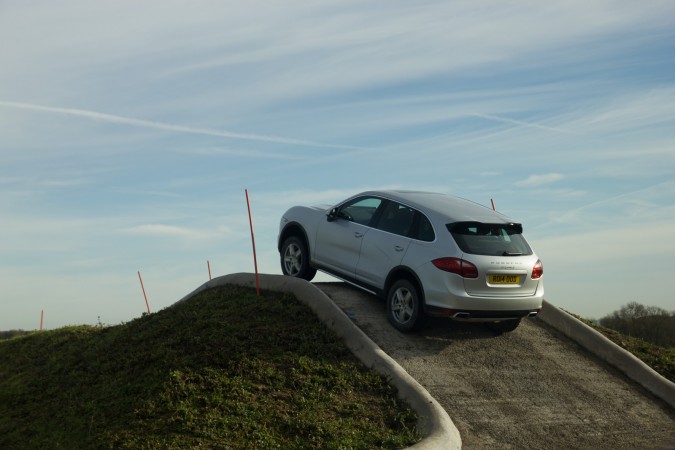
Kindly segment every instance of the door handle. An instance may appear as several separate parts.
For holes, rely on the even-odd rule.
[[[361,238],[365,235],[363,233],[359,232],[354,232],[354,236],[357,238]]]
[[[396,245],[395,247],[394,245],[394,248],[396,252],[400,252],[404,250],[404,248],[400,246]]]

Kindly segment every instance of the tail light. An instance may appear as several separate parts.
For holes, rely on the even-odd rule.
[[[543,275],[543,265],[542,263],[539,259],[535,264],[533,268],[531,278],[534,279],[538,279],[542,277]]]
[[[465,278],[478,278],[478,269],[474,264],[463,259],[451,257],[447,257],[443,258],[439,258],[432,261],[433,265],[441,270],[459,275]]]

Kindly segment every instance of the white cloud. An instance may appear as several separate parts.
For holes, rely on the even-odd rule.
[[[406,2],[401,0],[362,2],[292,0],[277,4],[259,0],[191,3],[69,0],[38,2],[6,2],[0,9],[0,41],[17,44],[0,47],[0,218],[3,290],[16,305],[51,296],[63,311],[72,312],[89,299],[72,288],[80,279],[85,292],[101,292],[100,301],[114,306],[126,300],[142,301],[135,270],[141,268],[152,300],[162,288],[166,299],[178,298],[196,286],[209,258],[220,273],[252,270],[244,188],[249,189],[261,269],[279,273],[276,237],[280,216],[289,205],[334,203],[361,191],[385,186],[449,192],[489,204],[490,197],[541,235],[561,238],[543,244],[549,279],[558,275],[579,291],[563,293],[579,299],[589,286],[574,276],[575,260],[563,252],[582,244],[598,254],[616,256],[617,240],[643,224],[652,233],[662,233],[674,214],[672,178],[675,168],[673,130],[675,96],[667,64],[675,14],[673,0],[655,0],[645,5],[629,1],[501,2],[474,0]],[[643,247],[632,242],[630,251],[645,249],[663,257],[651,238]],[[25,285],[40,276],[51,288],[25,290]],[[651,276],[652,268],[639,266],[636,278]],[[514,173],[521,178],[515,186],[508,180]]]
[[[570,264],[577,260],[581,259],[588,264],[614,260],[618,258],[636,262],[645,255],[662,255],[675,254],[675,242],[663,238],[669,235],[675,228],[675,220],[643,223],[637,230],[635,225],[625,226],[607,224],[603,229],[564,236],[555,236],[536,240],[537,251],[552,255],[559,265]],[[636,269],[633,265],[627,263],[626,270],[630,271]]]
[[[672,291],[667,281],[671,271],[669,261],[675,252],[675,242],[667,238],[675,228],[675,223],[672,219],[655,222],[645,221],[636,225],[625,226],[609,224],[600,230],[559,237],[555,236],[531,241],[535,250],[544,263],[546,298],[553,303],[566,309],[590,317],[600,318],[632,300],[648,305],[655,305],[669,310],[673,309]]]
[[[291,160],[297,161],[302,158],[299,156],[281,152],[269,152],[252,149],[243,149],[214,147],[209,147],[207,148],[196,148],[182,149],[177,152],[193,155],[212,157],[222,157],[231,156],[258,159],[268,159]]]
[[[675,215],[675,182],[663,182],[636,190],[627,191],[617,195],[605,196],[595,201],[581,205],[569,210],[556,212],[552,218],[552,222],[567,224],[586,222],[589,227],[600,225],[604,227],[618,221],[623,223],[630,221],[643,228],[643,223],[648,224],[661,221]]]
[[[191,239],[209,239],[214,238],[214,233],[210,232],[200,231],[184,227],[160,224],[144,224],[123,229],[122,231],[126,233],[160,237],[175,237]]]
[[[185,4],[117,2],[113,5],[66,0],[57,7],[48,3],[41,5],[42,15],[35,14],[33,8],[13,6],[5,11],[6,23],[0,21],[0,38],[7,41],[21,29],[43,29],[39,36],[27,36],[21,47],[11,46],[4,49],[2,85],[7,78],[28,72],[48,74],[65,79],[75,88],[82,75],[87,80],[99,70],[105,72],[121,67],[127,73],[153,80],[217,74],[224,79],[219,93],[173,92],[169,101],[179,100],[181,106],[195,95],[204,103],[230,104],[242,109],[274,99],[284,99],[373,87],[461,72],[469,68],[527,60],[532,69],[532,55],[542,65],[565,58],[578,61],[590,52],[602,53],[622,44],[604,36],[646,29],[658,31],[673,13],[672,2],[652,1],[648,9],[629,2],[567,2],[551,4],[534,1],[522,1],[517,4],[467,1],[410,3],[404,2],[375,2],[370,4],[332,1],[316,3],[297,1],[287,2],[281,7],[254,1],[243,4],[208,2],[208,6],[192,8]],[[144,83],[125,79],[124,86],[132,88],[130,95],[142,92]],[[29,84],[21,82],[27,89],[14,95],[29,99]],[[576,45],[597,38],[597,45]],[[93,82],[94,90],[111,87]],[[43,36],[51,36],[50,45],[45,47]],[[568,47],[574,48],[574,52],[557,52]],[[134,105],[143,109],[150,105]]]
[[[544,185],[554,183],[561,180],[565,178],[565,176],[561,174],[557,173],[550,173],[548,174],[536,175],[532,175],[525,179],[514,183],[518,186],[523,187],[531,187]]]
[[[675,123],[675,87],[657,87],[628,93],[615,98],[595,111],[591,111],[587,117],[579,120],[577,125],[579,129],[591,131],[602,131],[615,130],[619,132],[624,132],[630,129],[641,128],[646,126],[651,127]]]

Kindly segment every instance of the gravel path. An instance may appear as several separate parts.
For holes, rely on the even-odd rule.
[[[343,283],[316,283],[359,327],[414,378],[427,389],[446,410],[461,433],[464,449],[543,449],[675,449],[675,411],[630,380],[537,319],[526,319],[514,333],[499,335],[480,324],[466,324],[434,319],[422,330],[413,334],[402,334],[389,325],[386,319],[383,301]]]

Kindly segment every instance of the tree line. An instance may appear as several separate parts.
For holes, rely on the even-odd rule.
[[[31,331],[19,330],[10,330],[6,331],[0,331],[0,340],[7,339],[9,339],[18,336],[22,336],[31,333]]]
[[[612,329],[629,336],[640,338],[648,342],[664,347],[675,347],[675,311],[668,311],[659,307],[653,306],[647,306],[634,302],[630,302],[619,309],[599,320],[600,325]]]

